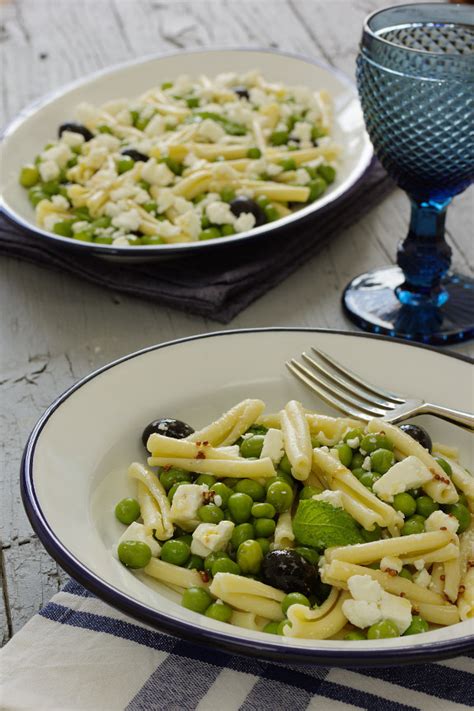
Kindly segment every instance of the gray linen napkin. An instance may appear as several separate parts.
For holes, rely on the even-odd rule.
[[[129,294],[220,322],[227,323],[252,302],[282,281],[315,254],[331,239],[371,209],[394,185],[377,163],[373,163],[351,191],[319,214],[298,225],[281,231],[275,235],[252,241],[251,246],[223,247],[204,256],[135,265],[121,265],[90,256],[78,256],[76,252],[57,249],[20,229],[0,215],[0,255],[10,256],[45,267],[66,272],[115,291]]]

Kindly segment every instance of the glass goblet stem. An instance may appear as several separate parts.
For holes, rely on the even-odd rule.
[[[422,201],[411,198],[411,217],[408,235],[404,241],[400,243],[397,252],[397,262],[403,272],[405,280],[396,290],[397,297],[402,304],[415,306],[423,304],[441,307],[450,296],[441,284],[443,277],[447,274],[451,261],[452,250],[446,242],[444,236],[444,232],[447,207],[451,201],[451,197],[441,202],[433,201]]]

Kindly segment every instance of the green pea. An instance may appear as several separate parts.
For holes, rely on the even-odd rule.
[[[372,452],[370,455],[372,470],[382,475],[386,473],[391,467],[394,463],[393,451],[381,448]]]
[[[467,530],[470,524],[471,516],[470,512],[468,508],[462,504],[457,503],[452,505],[446,506],[446,512],[450,515],[455,516],[459,522],[459,527],[457,533],[460,534]]]
[[[318,448],[321,446],[321,442],[320,441],[316,435],[313,434],[309,437],[311,437],[311,446],[314,450],[314,448]]]
[[[73,233],[72,227],[74,220],[63,220],[65,221],[56,222],[53,228],[53,232],[58,235],[68,237],[72,237]]]
[[[228,477],[223,479],[222,482],[224,484],[229,488],[233,490],[238,480],[237,478]]]
[[[345,641],[360,641],[365,640],[367,639],[364,633],[365,632],[354,630],[346,635],[344,638]]]
[[[285,453],[283,457],[280,461],[278,467],[285,473],[289,475],[293,474],[292,473],[292,467],[288,457],[286,453]]]
[[[468,507],[468,500],[465,494],[458,491],[459,496],[459,500],[458,503],[459,503],[467,507]]]
[[[42,190],[40,186],[36,186],[31,188],[28,192],[28,196],[29,200],[34,208],[42,200],[49,198]]]
[[[307,172],[311,179],[314,179],[318,177],[317,171],[315,167],[304,165],[306,166],[302,166],[306,172]]]
[[[333,448],[337,451],[340,463],[346,467],[350,467],[353,455],[352,450],[349,445],[342,443],[337,445]]]
[[[203,229],[204,230],[210,227],[211,225],[211,223],[209,219],[206,214],[203,214],[201,218],[201,226]]]
[[[314,496],[319,494],[322,493],[322,489],[312,486],[308,485],[303,487],[300,492],[299,495],[300,500],[303,500],[310,499]]]
[[[202,230],[199,235],[199,240],[205,240],[214,239],[218,238],[222,236],[220,231],[219,228],[215,227],[209,227],[209,228]]]
[[[235,562],[229,558],[220,558],[213,563],[211,568],[212,576],[214,576],[219,572],[227,573],[231,573],[236,575],[240,575],[241,571],[239,565]]]
[[[169,500],[171,504],[172,502],[175,494],[178,488],[186,482],[175,482],[169,490],[167,495]]]
[[[176,540],[181,541],[185,543],[190,547],[192,543],[192,534],[188,533],[185,533],[178,536],[173,540]]]
[[[416,515],[405,520],[405,522],[400,532],[402,536],[416,534],[424,532],[424,519],[420,520]]]
[[[326,191],[327,185],[325,181],[321,177],[317,177],[309,183],[310,192],[308,202],[314,202],[318,198]]]
[[[362,476],[364,476],[367,472],[368,471],[362,468],[363,467],[360,467],[352,469],[352,473],[356,478],[360,480]]]
[[[112,134],[112,130],[111,129],[108,125],[102,124],[97,127],[98,132],[101,133],[108,134]]]
[[[370,542],[382,539],[382,531],[381,527],[377,524],[375,524],[373,529],[369,531],[364,529],[361,530],[361,534],[363,538],[366,542]]]
[[[280,214],[279,214],[277,209],[273,206],[270,205],[264,208],[264,212],[268,222],[274,221],[280,218]]]
[[[265,556],[270,550],[270,541],[266,538],[256,538],[257,542],[260,546],[262,550],[263,555]]]
[[[317,141],[317,139],[318,139],[325,136],[326,135],[326,131],[321,127],[317,126],[313,126],[311,130],[311,137],[313,141]]]
[[[92,242],[93,240],[93,235],[92,231],[88,230],[83,230],[85,231],[75,232],[72,237],[76,240],[86,242]]]
[[[429,626],[427,622],[422,617],[418,616],[413,616],[412,621],[407,629],[403,634],[404,636],[417,634],[427,632],[429,631]]]
[[[142,239],[142,244],[154,246],[164,244],[166,243],[166,240],[162,237],[158,235],[145,235]]]
[[[204,616],[223,622],[229,622],[232,616],[233,611],[231,607],[225,603],[224,604],[221,600],[211,604],[207,609]]]
[[[83,207],[74,208],[73,213],[82,221],[89,221],[92,219],[90,213],[90,212],[87,206],[81,206]]]
[[[286,171],[290,171],[295,170],[297,169],[297,165],[294,159],[290,158],[279,161],[280,162],[280,166]]]
[[[211,503],[206,505],[199,507],[198,512],[198,516],[201,521],[207,523],[214,523],[216,524],[223,520],[224,516],[223,510],[214,504]]]
[[[225,202],[231,202],[235,199],[236,195],[235,191],[232,187],[228,186],[225,186],[220,193],[221,200]]]
[[[413,576],[409,569],[405,567],[403,567],[399,574],[399,577],[401,577],[410,581],[413,581]]]
[[[178,566],[182,566],[186,563],[190,556],[190,546],[185,542],[181,540],[168,540],[162,545],[160,558],[164,561]]]
[[[260,207],[264,208],[270,204],[270,202],[269,198],[264,195],[260,195],[255,198],[255,200]],[[257,433],[260,434],[265,434],[268,429],[261,425],[256,426],[260,429],[261,428],[265,431]],[[249,431],[253,429],[249,428]]]
[[[294,478],[290,475],[278,468],[277,473],[276,480],[284,481],[286,483],[292,488],[294,486],[295,482]],[[266,482],[267,486],[266,487],[267,490],[270,483],[271,482]]]
[[[186,99],[186,103],[189,109],[190,108],[195,108],[199,107],[200,103],[200,101],[198,97],[190,97]]]
[[[30,188],[38,183],[40,177],[38,169],[33,165],[27,165],[22,168],[20,174],[19,181],[22,186],[26,188]]]
[[[381,475],[376,472],[369,471],[365,471],[365,473],[359,477],[359,481],[365,486],[370,489],[372,489],[374,483],[379,479]]]
[[[225,224],[220,227],[222,236],[230,236],[234,234],[235,234],[235,230],[233,226],[230,224]]]
[[[234,527],[232,532],[231,543],[236,550],[244,541],[255,538],[255,531],[253,525],[250,523],[243,523]]]
[[[255,518],[273,518],[276,514],[276,510],[271,504],[267,503],[255,503],[252,507],[251,511],[251,515]]]
[[[317,171],[320,176],[325,180],[328,185],[334,182],[336,175],[336,171],[331,165],[322,165],[318,166]]]
[[[184,170],[184,166],[180,163],[169,157],[167,157],[164,162],[167,166],[175,175],[180,176]]]
[[[386,619],[374,624],[368,629],[367,634],[367,639],[373,640],[376,639],[381,639],[392,638],[400,636],[398,628],[392,620]]]
[[[254,521],[254,527],[256,536],[259,537],[267,538],[273,535],[275,531],[276,525],[274,520],[269,518],[259,518]]]
[[[293,492],[291,487],[286,483],[282,481],[276,481],[267,489],[266,499],[268,503],[272,504],[278,513],[282,513],[289,510],[293,501]]]
[[[298,592],[293,592],[286,595],[282,601],[281,605],[283,614],[287,615],[286,614],[290,606],[294,604],[298,604],[303,605],[307,607],[311,607],[309,599],[305,595]]]
[[[449,463],[444,459],[439,457],[435,457],[435,460],[438,464],[449,477],[453,476],[452,475],[452,469]]]
[[[295,551],[301,555],[305,560],[314,565],[318,564],[320,556],[314,549],[307,547],[303,546],[295,547]]]
[[[259,148],[255,147],[252,147],[247,150],[247,157],[251,159],[257,159],[261,158],[261,152]]]
[[[171,467],[170,469],[164,469],[160,475],[160,481],[163,486],[167,491],[177,482],[190,483],[192,480],[191,474],[183,469]]]
[[[361,468],[363,463],[366,457],[359,452],[354,452],[351,463],[351,470],[354,471],[354,469]]]
[[[235,523],[243,523],[249,520],[253,503],[253,499],[248,494],[241,492],[236,492],[229,497],[228,502],[228,508]]]
[[[417,509],[417,501],[409,494],[405,492],[394,495],[393,506],[395,510],[399,511],[404,514],[405,518],[413,515]]]
[[[199,571],[204,570],[204,562],[203,558],[195,554],[191,554],[191,555],[187,562],[185,566],[188,569],[194,569]]]
[[[271,634],[279,634],[279,627],[280,623],[276,621],[273,621],[268,623],[264,626],[262,631]]]
[[[213,603],[213,599],[209,592],[204,588],[200,587],[190,587],[184,591],[181,603],[183,607],[199,613],[204,614],[209,607]]]
[[[118,502],[115,508],[115,515],[118,520],[125,525],[129,525],[140,517],[140,506],[137,500],[133,498],[125,498]]]
[[[237,550],[237,562],[241,569],[242,573],[247,574],[257,574],[260,570],[263,559],[263,553],[261,548],[256,540],[247,540],[240,544]]]
[[[202,485],[207,485],[209,488],[213,486],[216,482],[216,478],[213,476],[209,474],[200,474],[195,481],[195,484]]]
[[[249,437],[245,437],[240,445],[240,452],[241,456],[247,458],[254,457],[259,458],[263,447],[264,439],[264,435],[257,435],[259,434]]]
[[[151,117],[149,118],[143,116],[139,116],[135,123],[135,127],[139,130],[143,131],[151,120]]]
[[[226,506],[229,498],[233,492],[227,485],[222,482],[217,482],[211,485],[210,490],[215,492],[215,494],[221,497],[222,501],[222,506]]]
[[[228,554],[223,551],[217,551],[210,554],[205,558],[204,563],[204,570],[211,573],[212,571],[212,567],[215,561],[219,559],[230,559]]]
[[[173,87],[173,83],[168,81],[167,82],[163,82],[161,85],[161,89],[164,90],[165,90],[169,89]]]
[[[103,216],[99,218],[98,218],[91,223],[91,227],[95,229],[102,228],[106,228],[110,226],[111,224],[111,218],[108,216]]]
[[[152,213],[157,212],[157,204],[155,201],[151,201],[144,204],[143,203],[143,207],[147,212]]]
[[[420,488],[413,488],[415,489],[411,489],[406,493],[409,493],[412,497],[416,499],[421,495],[423,494],[423,490]]]
[[[270,143],[275,146],[283,145],[287,143],[289,139],[289,131],[273,131],[270,136]]]
[[[123,174],[123,173],[127,172],[133,168],[135,163],[133,159],[129,156],[124,156],[117,161],[117,170],[119,174]]]
[[[284,636],[284,628],[289,625],[290,627],[291,625],[291,624],[288,619],[285,619],[278,623],[278,630],[277,634]]]
[[[416,507],[416,512],[425,518],[427,518],[435,511],[439,509],[439,504],[431,499],[431,497],[423,495],[416,499],[415,503]]]
[[[364,451],[368,454],[372,453],[377,449],[385,449],[393,451],[393,446],[387,437],[383,434],[368,434],[363,437],[360,444],[360,449]]]
[[[247,494],[255,501],[262,501],[265,497],[265,488],[260,484],[256,481],[249,479],[242,479],[238,481],[235,487],[235,491],[241,493]]]
[[[145,567],[150,562],[151,556],[151,549],[146,543],[138,541],[124,541],[118,545],[118,556],[121,563],[127,567],[136,569]]]

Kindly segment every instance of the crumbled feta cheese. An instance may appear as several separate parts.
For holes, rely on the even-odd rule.
[[[190,239],[194,240],[198,239],[199,235],[201,231],[201,221],[198,215],[192,210],[191,210],[179,216],[176,220],[176,224],[184,234],[190,237]]]
[[[80,122],[88,127],[95,124],[100,121],[100,111],[94,106],[86,102],[81,102],[76,108],[76,116]],[[127,112],[129,114],[128,109]]]
[[[223,503],[223,500],[221,496],[216,494],[214,497],[213,502],[216,506],[221,507]]]
[[[283,172],[283,168],[280,166],[273,163],[268,162],[267,164],[266,171],[267,174],[272,177],[278,175],[282,172]]]
[[[72,228],[73,233],[80,232],[84,230],[86,230],[90,227],[90,223],[86,221],[80,221],[73,223]]]
[[[113,243],[114,246],[129,246],[130,242],[127,236],[123,235],[117,236],[119,237],[114,238]]]
[[[112,223],[115,227],[124,229],[132,232],[138,229],[140,225],[141,221],[141,217],[137,209],[133,208],[129,210],[118,215],[112,219]]]
[[[42,160],[47,161],[54,161],[60,169],[64,168],[69,159],[73,156],[72,152],[68,146],[62,143],[60,143],[42,152],[41,155]]]
[[[369,471],[371,470],[371,460],[370,456],[366,456],[363,462],[362,463],[361,467],[366,470]]]
[[[102,109],[113,116],[117,114],[120,111],[127,108],[129,104],[129,99],[116,99],[107,102],[103,105]]]
[[[431,582],[431,576],[425,568],[413,575],[413,582],[414,582],[424,588],[428,588]]]
[[[210,221],[215,224],[219,225],[224,224],[233,224],[235,220],[235,217],[231,211],[229,204],[224,202],[220,202],[216,201],[206,206],[206,214]]]
[[[304,168],[300,168],[296,170],[296,183],[300,185],[307,185],[311,180],[311,178],[308,172]]]
[[[110,201],[105,204],[104,209],[104,214],[110,217],[115,217],[119,215],[121,211],[121,209],[119,205]]]
[[[159,227],[159,234],[164,238],[170,238],[177,237],[180,233],[180,227],[172,224],[169,220],[161,220]]]
[[[129,108],[124,108],[116,113],[115,117],[118,123],[127,126],[132,126],[133,120]]]
[[[174,173],[171,171],[165,163],[157,163],[155,158],[150,158],[143,166],[141,172],[141,178],[151,184],[165,187],[169,185],[174,181],[175,177]]]
[[[166,122],[162,116],[157,114],[151,118],[145,129],[145,135],[154,137],[160,135],[166,131],[165,126]]]
[[[252,229],[256,225],[256,220],[255,216],[251,213],[241,213],[238,218],[235,219],[234,224],[234,228],[237,233],[245,232]]]
[[[205,557],[212,552],[224,550],[230,541],[234,527],[234,523],[230,521],[224,520],[216,524],[200,523],[193,533],[191,547],[191,553]]]
[[[272,102],[273,98],[268,96],[263,90],[255,87],[251,87],[249,91],[250,102],[255,106],[260,107]]]
[[[51,201],[55,207],[56,207],[63,210],[68,210],[69,206],[69,202],[64,196],[60,195],[53,195],[51,199]]]
[[[79,133],[71,131],[63,131],[61,137],[61,141],[71,148],[79,146],[83,144],[85,140],[83,135]]]
[[[363,600],[354,600],[350,599],[344,601],[342,605],[342,611],[351,624],[362,629],[366,628],[381,621],[382,619],[382,615],[378,603],[374,602],[370,602]]]
[[[269,457],[275,465],[279,463],[284,454],[283,434],[281,430],[273,428],[269,428],[264,437],[262,451],[261,449],[260,458]]]
[[[216,122],[211,119],[205,119],[199,124],[197,132],[198,137],[208,139],[208,140],[216,143],[220,141],[226,133],[222,126]]]
[[[104,146],[98,146],[92,148],[89,152],[82,160],[83,165],[94,170],[98,170],[104,163],[107,159],[108,155],[108,149]]]
[[[46,231],[52,231],[54,227],[54,226],[57,222],[61,221],[62,218],[56,214],[48,214],[44,217],[43,221],[43,225]]]
[[[110,134],[106,133],[100,133],[93,139],[89,142],[89,146],[94,147],[107,148],[110,153],[119,149],[121,145],[120,140],[116,137]]]
[[[166,188],[159,191],[156,199],[158,211],[160,214],[166,211],[173,206],[175,198],[174,194],[170,189],[166,189]]]
[[[60,170],[56,162],[52,160],[47,160],[39,163],[39,171],[42,181],[47,182],[55,179],[59,176]]]
[[[400,573],[403,567],[403,564],[400,558],[392,556],[386,556],[381,559],[380,565],[380,569],[383,571],[390,570],[394,570],[398,573]]]
[[[128,541],[136,541],[145,543],[149,546],[153,557],[159,557],[161,550],[161,548],[158,542],[154,539],[152,535],[148,533],[144,525],[137,522],[132,522],[121,536],[118,542],[118,545],[123,542]]]
[[[451,516],[438,509],[430,515],[425,521],[425,530],[428,532],[445,529],[454,534],[456,533],[459,527],[459,521],[455,516]]]
[[[409,456],[395,464],[379,479],[373,485],[373,492],[383,500],[392,503],[394,495],[421,486],[431,480],[434,477],[427,467],[415,456]]]
[[[423,559],[419,559],[414,561],[414,567],[415,567],[417,571],[421,571],[425,566],[425,560]]]
[[[182,215],[188,212],[194,208],[193,204],[189,201],[182,197],[178,196],[174,199],[173,205],[174,209],[178,214]]]
[[[303,144],[311,143],[311,124],[304,122],[297,122],[294,127],[290,135],[293,138],[299,139],[302,145]]]
[[[205,494],[208,490],[208,486],[204,484],[203,485],[189,484],[183,484],[177,488],[173,499],[170,512],[170,516],[173,521],[180,524],[190,524],[194,528],[199,525],[198,510],[203,504]]]
[[[321,494],[314,495],[312,498],[318,501],[323,501],[331,505],[336,508],[343,508],[342,493],[339,491],[324,490]]]
[[[348,446],[352,449],[356,449],[359,447],[360,443],[360,438],[358,437],[354,437],[356,438],[348,439],[347,442]]]
[[[388,619],[395,623],[398,629],[400,634],[404,633],[411,623],[412,619],[411,610],[411,603],[408,599],[394,595],[384,591],[379,605],[382,619],[386,620]]]
[[[368,575],[354,575],[349,578],[347,582],[350,593],[354,600],[363,600],[371,602],[379,602],[381,598],[383,590],[382,586]]]

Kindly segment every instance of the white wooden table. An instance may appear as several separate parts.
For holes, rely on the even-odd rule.
[[[215,322],[103,290],[78,280],[10,259],[1,259],[0,264],[0,420],[2,424],[0,459],[0,531],[3,596],[0,600],[0,624],[5,642],[58,590],[64,575],[33,534],[21,504],[18,475],[22,449],[32,426],[49,402],[76,380],[113,359],[150,344],[222,328]],[[279,48],[321,58],[352,75],[362,21],[368,13],[386,4],[383,0],[195,0],[0,0],[0,67],[3,105],[1,123],[8,121],[25,105],[48,91],[103,67],[148,53],[203,46],[259,46]],[[396,192],[292,276],[237,317],[228,328],[291,325],[354,329],[341,310],[340,293],[350,278],[367,269],[393,261],[396,245],[407,229],[408,203],[403,194]],[[448,230],[455,266],[466,272],[473,272],[472,215],[472,191],[456,199],[448,214]],[[473,355],[474,346],[467,344],[454,350]]]

